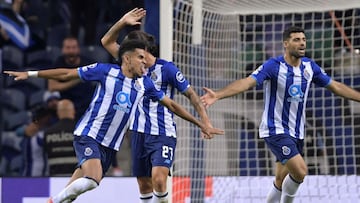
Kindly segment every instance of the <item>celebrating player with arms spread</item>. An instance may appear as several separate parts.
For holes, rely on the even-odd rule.
[[[49,199],[48,203],[70,202],[81,194],[97,187],[111,163],[116,152],[119,148],[124,135],[128,128],[130,120],[133,119],[137,105],[142,97],[146,97],[159,102],[184,119],[198,125],[207,136],[212,136],[212,134],[222,134],[223,132],[199,121],[195,118],[181,106],[169,98],[161,91],[157,91],[150,78],[142,75],[145,73],[145,53],[146,43],[138,40],[129,40],[121,44],[119,51],[119,56],[122,60],[121,66],[114,64],[105,64],[97,63],[73,69],[66,69],[62,68],[47,70],[22,72],[4,71],[11,76],[15,76],[15,80],[23,80],[29,77],[39,77],[58,80],[70,80],[79,78],[85,81],[97,81],[97,86],[93,99],[88,109],[79,121],[74,132],[74,145],[76,154],[78,161],[78,167],[74,172],[70,181],[66,188],[54,197]]]
[[[203,88],[207,93],[201,98],[205,105],[209,106],[218,100],[241,93],[257,85],[264,85],[265,89],[265,107],[259,129],[260,137],[264,139],[266,143],[276,158],[276,171],[274,185],[269,192],[267,200],[268,203],[292,203],[299,186],[303,181],[307,173],[307,167],[302,155],[304,140],[305,111],[307,98],[310,85],[312,82],[329,90],[338,95],[351,100],[360,101],[360,93],[342,83],[333,80],[313,61],[305,56],[306,42],[305,34],[303,29],[298,27],[290,27],[283,32],[283,45],[285,49],[285,55],[270,59],[263,64],[248,77],[235,81],[224,88],[215,92],[207,88]]]

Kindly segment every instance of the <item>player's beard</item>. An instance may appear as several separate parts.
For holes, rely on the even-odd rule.
[[[305,54],[298,53],[300,52],[296,50],[294,50],[290,52],[290,56],[291,56],[295,58],[301,58],[305,56]]]

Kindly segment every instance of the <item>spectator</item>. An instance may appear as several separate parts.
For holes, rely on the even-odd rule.
[[[22,0],[15,0],[11,1],[0,2],[0,26],[6,31],[7,37],[4,39],[10,39],[5,41],[10,42],[22,50],[29,50],[42,49],[46,47],[43,40],[36,36],[31,33],[31,30],[27,22],[21,12],[22,12],[24,1]]]
[[[69,99],[74,103],[76,111],[76,120],[79,120],[80,116],[84,114],[91,101],[95,86],[90,82],[82,82],[80,79],[68,81],[59,81],[50,79],[48,82],[48,91],[59,91],[62,99]],[[63,41],[62,51],[62,55],[58,57],[53,66],[54,67],[61,67],[68,68],[79,67],[83,65],[93,63],[94,61],[80,54],[80,49],[78,41],[75,37],[66,37]]]
[[[75,118],[75,110],[73,102],[67,99],[63,99],[58,102],[57,109],[57,114],[59,121],[47,129],[44,133],[45,152],[46,152],[48,160],[49,172],[49,176],[71,176],[76,166],[77,161],[73,147],[73,132],[75,128],[76,123]]]
[[[51,125],[57,122],[59,118],[58,119],[57,112],[57,106],[59,101],[61,97],[59,92],[57,91],[52,92],[48,91],[46,91],[43,96],[43,101],[44,101],[52,116],[51,115],[50,124]]]
[[[47,107],[39,106],[33,111],[32,120],[29,124],[20,127],[16,130],[16,134],[21,137],[24,137],[23,144],[23,164],[24,162],[23,171],[23,175],[32,177],[43,176],[47,175],[47,167],[46,158],[43,147],[44,139],[43,141],[44,135],[44,129],[48,127],[51,116],[51,113]]]
[[[84,42],[80,41],[85,45],[95,45],[96,31],[97,21],[99,13],[99,9],[98,11],[99,6],[97,6],[98,2],[97,0],[78,0],[74,1],[69,1],[71,14],[70,27],[71,34],[76,37],[79,37],[79,31],[81,27],[81,25],[84,25]]]

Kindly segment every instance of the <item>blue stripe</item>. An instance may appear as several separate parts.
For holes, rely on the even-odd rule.
[[[136,111],[135,110],[135,114],[134,118],[131,119],[134,119],[133,126],[133,128],[132,129],[136,131],[138,128],[138,123],[140,114],[139,110],[139,106],[138,104]]]
[[[158,134],[161,135],[166,135],[165,126],[165,117],[164,113],[165,107],[160,104],[157,106],[158,116],[158,123],[159,129],[157,130],[159,130]]]
[[[271,135],[275,135],[276,133],[275,125],[274,120],[275,122],[274,116],[276,99],[277,85],[277,80],[270,80],[271,83],[270,88],[270,95],[268,107],[268,117],[267,121],[270,136]],[[275,78],[277,78],[279,73],[279,67],[276,68],[278,69],[276,72]]]
[[[96,100],[94,105],[92,109],[91,115],[89,121],[82,132],[81,135],[88,135],[90,128],[92,127],[94,118],[95,118],[98,113],[98,111],[103,101],[104,96],[105,92],[105,85],[101,85],[101,90],[100,90],[98,99]]]
[[[304,108],[305,100],[302,101],[304,102],[299,102],[296,121],[295,137],[299,138],[300,136],[300,127],[303,127],[301,126],[300,125],[302,116],[303,112],[302,114]],[[305,67],[301,62],[300,69],[301,67],[301,88],[304,95],[303,99],[305,99],[305,94],[307,87],[307,81],[303,75],[303,74]]]
[[[149,115],[150,111],[150,106],[149,108],[151,100],[149,97],[145,97],[147,98],[144,98],[143,105],[143,110],[145,113],[145,120],[144,133],[147,134],[151,134],[151,129],[150,114]]]

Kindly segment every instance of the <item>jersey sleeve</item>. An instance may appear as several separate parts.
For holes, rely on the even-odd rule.
[[[105,64],[98,63],[94,63],[89,65],[83,66],[78,68],[78,73],[80,77],[81,80],[86,81],[98,81],[102,80],[103,77],[105,72],[107,69]]]
[[[258,67],[258,68],[249,76],[255,79],[258,86],[261,86],[265,80],[266,80],[270,79],[272,74],[273,74],[274,68],[271,67],[274,67],[273,61],[268,61]]]
[[[179,92],[184,93],[190,86],[189,81],[185,78],[183,74],[173,63],[169,62],[168,63],[163,66],[165,67],[163,67],[166,73],[166,77],[168,78],[169,83],[179,91]]]
[[[144,96],[149,98],[153,101],[160,101],[164,98],[165,94],[163,91],[157,90],[152,81],[148,76],[144,76],[144,85],[145,91]]]
[[[322,68],[314,62],[312,62],[312,66],[314,73],[312,81],[317,85],[321,87],[325,87],[329,85],[331,83],[331,79],[327,74],[323,68]]]

